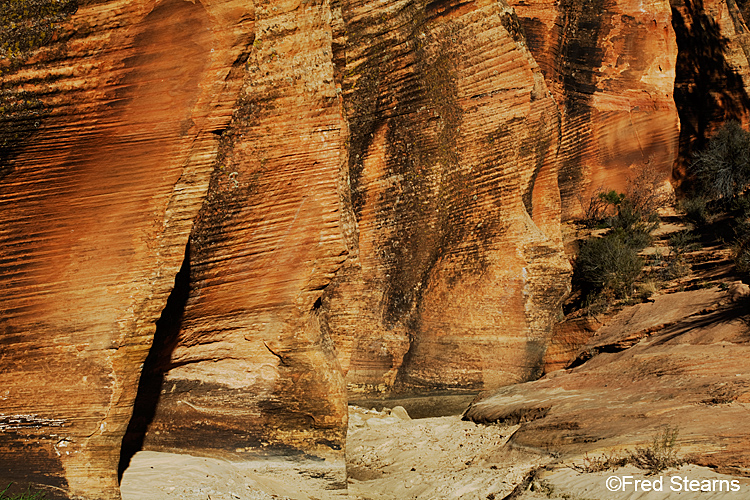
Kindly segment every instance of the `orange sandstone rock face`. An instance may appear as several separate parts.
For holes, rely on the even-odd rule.
[[[511,2],[516,11],[530,50],[538,62],[561,111],[560,187],[564,219],[578,217],[591,195],[600,189],[626,190],[628,176],[635,176],[633,169],[648,164],[664,181],[668,181],[677,152],[680,126],[673,96],[677,47],[671,21],[670,6],[667,1],[596,0],[551,2],[533,0]]]
[[[0,194],[0,325],[2,336],[0,479],[48,485],[60,497],[117,498],[117,472],[140,447],[237,458],[305,454],[341,463],[346,429],[346,388],[381,391],[490,388],[537,377],[552,324],[569,281],[560,233],[559,145],[567,136],[542,72],[526,46],[513,10],[498,2],[277,2],[253,5],[235,0],[110,2],[84,2],[41,47],[4,66],[4,100],[20,107],[27,127],[3,134]]]
[[[331,48],[330,10],[326,4],[306,7],[294,2],[277,2],[256,8],[253,48],[247,61],[247,75],[232,121],[223,133],[208,196],[191,233],[189,287],[180,322],[157,337],[161,349],[147,365],[141,388],[143,394],[161,392],[152,423],[143,422],[133,431],[144,435],[146,449],[203,453],[240,458],[307,453],[342,461],[347,415],[347,399],[340,368],[330,337],[320,328],[319,296],[346,257],[339,199],[340,158],[346,129],[335,84]]]
[[[675,98],[680,114],[681,125],[679,162],[676,177],[682,180],[692,153],[705,147],[707,139],[727,120],[738,120],[747,128],[749,121],[750,98],[748,94],[750,87],[750,35],[745,18],[735,2],[717,1],[694,1],[672,0],[673,23],[680,52],[676,64]]]
[[[119,498],[117,466],[121,441],[131,414],[141,367],[151,345],[155,324],[174,283],[192,225],[203,203],[218,142],[215,132],[226,126],[234,104],[237,85],[231,66],[248,45],[248,13],[242,5],[163,1],[83,3],[73,17],[67,17],[55,43],[3,67],[5,95],[38,95],[39,121],[32,139],[14,146],[12,160],[3,165],[0,187],[0,332],[2,336],[0,380],[0,482],[45,484],[56,488],[49,495],[82,498]],[[15,99],[20,109],[29,99]]]
[[[240,458],[305,453],[340,462],[346,429],[346,390],[379,391],[492,388],[537,377],[560,300],[567,289],[569,266],[563,255],[558,218],[578,215],[579,199],[600,187],[622,189],[630,167],[649,161],[667,179],[676,152],[678,124],[672,97],[676,49],[667,3],[518,3],[518,16],[504,3],[486,1],[378,2],[355,0],[320,4],[289,1],[251,4],[234,0],[89,1],[51,13],[25,48],[3,44],[3,124],[0,148],[0,331],[2,338],[0,384],[0,479],[50,485],[58,496],[117,498],[117,470],[122,439],[124,458],[141,447]],[[40,28],[51,14],[54,33]]]
[[[537,375],[554,314],[567,287],[569,265],[562,255],[557,178],[558,113],[538,68],[517,32],[513,11],[497,2],[379,3],[343,1],[343,93],[349,128],[348,162],[351,206],[356,225],[348,239],[350,257],[322,298],[325,324],[336,344],[349,388],[355,391],[428,390],[439,388],[477,389],[526,380]]]

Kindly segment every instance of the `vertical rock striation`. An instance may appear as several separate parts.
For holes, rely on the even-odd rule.
[[[262,456],[309,454],[342,462],[347,414],[346,393],[332,341],[320,327],[320,295],[347,255],[341,229],[339,182],[346,128],[335,83],[332,50],[331,12],[327,3],[309,4],[292,1],[256,4],[253,46],[246,64],[246,77],[232,121],[222,136],[206,201],[197,219],[190,241],[189,289],[179,323],[165,329],[141,384],[142,393],[160,393],[151,424],[147,419],[132,429],[144,435],[146,449],[222,455],[238,459]]]
[[[362,0],[247,2],[238,0],[24,1],[10,3],[0,16],[0,429],[0,480],[47,485],[53,497],[117,498],[118,457],[121,472],[131,454],[143,448],[246,459],[298,456],[342,463],[348,391],[377,392],[487,389],[536,378],[571,270],[562,250],[559,219],[579,216],[581,204],[597,187],[623,189],[631,168],[648,163],[666,180],[677,151],[680,127],[672,94],[676,60],[680,103],[708,95],[707,106],[725,111],[704,119],[681,104],[684,143],[702,135],[731,111],[746,119],[746,27],[733,3],[713,6],[683,2],[612,0],[515,3],[486,0]]]
[[[14,2],[20,8],[3,26],[24,26],[31,41],[10,51],[4,44],[2,182],[0,186],[0,388],[0,482],[47,484],[53,497],[118,498],[117,464],[121,442],[132,411],[141,366],[151,344],[155,324],[174,283],[191,227],[205,196],[218,139],[213,132],[224,127],[231,114],[237,87],[230,68],[247,43],[244,8],[170,0],[159,2],[106,2],[65,4],[65,11],[58,10],[59,2]],[[44,31],[49,22],[57,31]]]
[[[347,206],[357,224],[347,237],[350,257],[322,298],[325,324],[334,339],[349,387],[356,391],[424,390],[492,387],[535,377],[554,313],[567,286],[569,264],[562,258],[557,177],[558,113],[538,68],[518,34],[512,10],[497,2],[391,2],[343,1],[343,46],[340,50],[345,108],[350,128],[348,158],[351,199]]]
[[[512,2],[531,51],[538,62],[562,113],[560,161],[560,185],[563,219],[579,217],[586,202],[599,189],[625,190],[628,176],[634,176],[633,169],[647,165],[664,181],[669,180],[673,163],[677,155],[680,126],[673,95],[677,46],[671,22],[670,5],[666,0],[597,0],[552,2],[531,0]]]

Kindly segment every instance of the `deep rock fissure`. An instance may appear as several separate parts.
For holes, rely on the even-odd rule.
[[[142,369],[138,390],[130,422],[122,442],[117,478],[121,479],[133,456],[142,449],[146,433],[155,416],[165,372],[167,371],[170,356],[176,345],[190,288],[190,242],[188,242],[181,267],[175,278],[175,285],[157,322],[153,342]]]

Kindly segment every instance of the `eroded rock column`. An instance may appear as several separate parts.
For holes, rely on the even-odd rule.
[[[228,69],[248,42],[232,31],[247,12],[239,5],[228,13],[225,4],[215,8],[181,0],[110,3],[83,4],[51,39],[60,42],[29,52],[5,68],[4,84],[6,91],[35,93],[43,110],[35,133],[14,144],[0,184],[0,322],[1,346],[0,392],[0,481],[49,487],[51,497],[119,499],[117,469],[121,440],[129,421],[142,364],[151,345],[155,323],[174,284],[191,227],[208,189],[211,162],[218,144],[215,132],[227,123],[237,88]],[[30,16],[45,16],[44,4],[29,7]]]
[[[347,402],[341,371],[331,340],[320,327],[320,296],[347,255],[340,222],[339,179],[346,131],[335,81],[332,54],[331,12],[327,3],[267,2],[255,4],[255,26],[251,54],[242,68],[245,81],[231,124],[222,134],[219,155],[214,164],[211,185],[190,240],[189,292],[180,324],[173,336],[162,340],[162,351],[146,369],[161,393],[152,423],[146,423],[145,449],[229,457],[235,460],[313,455],[340,465],[343,480],[343,450],[347,418]]]
[[[348,160],[352,202],[346,207],[358,223],[348,242],[352,254],[322,299],[326,327],[332,334],[351,391],[378,392],[493,387],[536,376],[552,316],[567,286],[568,263],[562,257],[559,227],[560,202],[557,182],[558,112],[539,70],[518,33],[511,30],[515,23],[512,10],[497,2],[394,2],[376,5],[365,1],[342,1],[344,102],[350,129]]]

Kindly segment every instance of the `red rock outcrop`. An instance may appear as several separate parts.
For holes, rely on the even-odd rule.
[[[519,18],[504,2],[451,0],[298,2],[294,0],[250,3],[237,0],[101,0],[61,2],[23,0],[2,14],[0,119],[0,481],[47,485],[53,497],[117,498],[118,457],[124,435],[124,458],[141,447],[244,459],[267,455],[309,455],[341,463],[346,427],[346,389],[376,391],[490,388],[536,378],[560,302],[568,287],[569,265],[563,254],[558,219],[578,213],[578,194],[600,187],[621,187],[631,166],[649,160],[666,179],[676,151],[677,121],[671,94],[676,50],[666,3],[518,4]]]
[[[189,233],[207,192],[219,132],[231,117],[238,82],[232,65],[249,44],[246,9],[242,6],[166,0],[159,2],[86,2],[71,18],[54,11],[55,2],[31,2],[13,23],[44,27],[50,8],[61,28],[48,37],[53,43],[40,50],[31,43],[4,60],[3,93],[15,108],[2,107],[6,118],[24,124],[4,135],[4,160],[0,193],[0,331],[2,335],[0,394],[0,482],[45,484],[53,497],[119,498],[117,465],[122,438],[130,418],[141,366],[150,348],[157,318],[164,306],[183,258]]]
[[[555,97],[561,111],[560,187],[563,219],[579,217],[583,206],[598,189],[626,190],[628,177],[635,177],[638,169],[647,164],[665,182],[670,179],[672,166],[677,154],[680,125],[673,95],[677,49],[668,1],[595,0],[551,2],[539,0],[510,1],[516,11],[530,50],[539,64],[549,88]]]
[[[662,296],[652,303],[624,310],[602,329],[581,351],[577,368],[554,372],[539,380],[509,387],[479,397],[465,413],[465,418],[480,422],[522,423],[511,439],[511,445],[545,449],[568,457],[627,449],[650,444],[654,436],[667,425],[679,430],[680,455],[693,463],[712,467],[722,473],[750,475],[750,455],[746,452],[750,438],[746,424],[750,392],[750,372],[748,368],[748,331],[746,302],[730,303],[730,293],[714,288]]]
[[[157,339],[159,344],[142,383],[142,392],[161,392],[152,422],[141,422],[145,449],[217,454],[238,459],[266,455],[309,453],[342,461],[348,402],[340,368],[330,339],[320,328],[319,296],[347,255],[340,223],[339,181],[346,129],[334,80],[334,67],[331,55],[331,12],[327,4],[307,6],[291,1],[255,8],[253,49],[246,64],[246,77],[232,122],[223,133],[209,192],[191,236],[189,282],[180,322]]]
[[[514,12],[498,2],[388,2],[346,1],[342,2],[343,22],[343,96],[350,130],[348,155],[351,206],[357,225],[348,237],[350,257],[322,298],[325,324],[335,342],[349,387],[354,391],[431,390],[439,388],[485,389],[536,377],[554,315],[567,288],[569,265],[562,255],[557,178],[558,113],[537,66],[518,34]]]
[[[748,111],[750,107],[750,34],[743,13],[735,2],[720,0],[671,0],[673,22],[679,50],[676,66],[675,101],[679,110],[681,123],[680,150],[675,176],[681,181],[685,179],[685,169],[691,158],[692,153],[705,147],[707,139],[727,120],[738,120],[747,128],[750,118]]]

